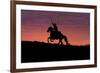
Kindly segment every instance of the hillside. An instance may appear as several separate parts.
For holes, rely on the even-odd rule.
[[[69,45],[71,46],[64,45],[52,44],[48,44],[48,43],[33,41],[35,42],[23,41],[21,43],[21,62],[23,63],[34,62],[38,62],[53,61],[60,61],[75,60],[83,60],[90,59],[90,47],[89,45],[83,46],[77,46]]]

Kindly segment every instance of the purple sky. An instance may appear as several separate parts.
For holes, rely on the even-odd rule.
[[[67,12],[62,12],[48,11],[44,11],[28,10],[21,10],[21,21],[22,27],[21,25],[22,29],[22,40],[25,41],[40,41],[47,42],[47,37],[49,36],[47,32],[46,32],[49,26],[53,26],[50,24],[53,22],[57,24],[58,28],[62,33],[68,37],[69,43],[73,44],[74,45],[81,45],[90,44],[90,14],[88,13],[83,13]]]

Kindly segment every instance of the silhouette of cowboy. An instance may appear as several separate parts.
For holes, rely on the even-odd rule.
[[[58,32],[58,28],[56,24],[57,23],[52,23],[54,31],[57,32]]]
[[[48,31],[50,34],[50,35],[47,40],[49,44],[49,39],[52,43],[54,40],[59,40],[58,44],[63,44],[62,39],[63,41],[63,38],[66,43],[66,45],[69,45],[67,37],[64,35],[59,31],[57,26],[56,23],[52,23],[53,27],[52,26],[48,27],[47,33]]]
[[[56,23],[52,23],[53,27],[53,32],[54,30],[55,37],[59,37],[59,33],[60,34],[62,33],[59,31],[57,26]]]

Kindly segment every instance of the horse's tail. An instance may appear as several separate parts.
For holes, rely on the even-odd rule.
[[[66,45],[70,45],[66,36],[64,34],[63,36],[64,40],[66,43]]]

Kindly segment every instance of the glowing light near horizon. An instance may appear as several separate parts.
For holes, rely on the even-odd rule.
[[[47,42],[47,40],[48,36],[49,36],[47,32],[46,32],[49,26],[53,26],[51,24],[52,22],[51,23],[51,18],[52,16],[52,21],[55,22],[57,24],[59,31],[60,31],[65,35],[67,36],[69,43],[73,44],[74,45],[83,45],[90,44],[90,20],[89,22],[90,18],[90,14],[89,13],[85,13],[71,12],[63,12],[49,11],[45,11],[29,10],[21,10],[21,29],[22,27],[21,33],[22,37],[21,35],[22,41],[34,41]]]

